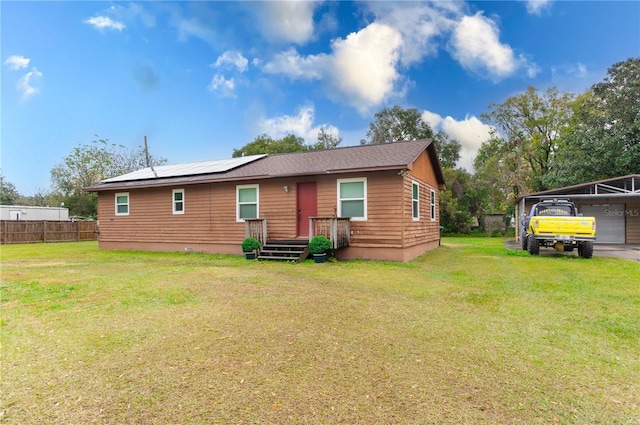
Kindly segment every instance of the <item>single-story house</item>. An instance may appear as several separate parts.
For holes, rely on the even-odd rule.
[[[332,239],[337,258],[346,259],[372,259],[407,261],[439,245],[439,191],[445,184],[433,141],[429,139],[376,145],[363,145],[324,150],[268,155],[257,155],[233,159],[148,168],[106,180],[85,190],[98,192],[99,247],[103,249],[118,249],[207,252],[240,254],[243,238],[253,236],[263,241],[307,241],[316,234],[324,234]]]
[[[619,244],[640,244],[640,174],[633,174],[629,175],[597,181],[550,190],[530,194],[519,198],[517,206],[516,217],[518,222],[516,227],[517,237],[519,241],[523,218],[530,210],[534,203],[547,199],[560,199],[572,201],[576,204],[579,213],[596,218],[596,243]]]

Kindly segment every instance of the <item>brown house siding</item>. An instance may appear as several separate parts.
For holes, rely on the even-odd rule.
[[[439,187],[438,181],[433,167],[430,159],[426,151],[425,151],[416,158],[412,165],[411,172],[416,178],[428,184],[432,187],[438,189]]]
[[[437,188],[429,185],[416,179],[409,175],[405,179],[405,189],[406,199],[404,203],[405,207],[404,214],[406,218],[405,230],[403,239],[405,247],[415,246],[428,241],[432,241],[439,240],[440,235],[439,226],[439,208],[438,204],[439,198],[439,192]],[[419,221],[413,221],[412,202],[412,185],[415,180],[419,185]],[[431,220],[430,202],[431,190],[433,190],[435,195],[436,204],[435,213],[436,211],[435,221]]]

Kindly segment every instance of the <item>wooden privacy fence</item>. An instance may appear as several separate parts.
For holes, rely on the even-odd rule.
[[[0,220],[0,243],[5,244],[74,241],[87,240],[93,240],[97,239],[98,229],[96,221],[54,221]]]

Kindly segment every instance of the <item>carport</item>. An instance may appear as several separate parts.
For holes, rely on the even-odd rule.
[[[587,183],[534,193],[519,198],[516,209],[516,238],[519,242],[523,218],[529,211],[532,205],[541,200],[552,199],[562,199],[569,200],[575,203],[579,212],[585,216],[592,216],[596,218],[597,227],[596,238],[596,244],[640,244],[640,173]]]

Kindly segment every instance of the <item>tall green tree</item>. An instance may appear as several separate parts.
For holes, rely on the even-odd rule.
[[[415,108],[409,108],[405,109],[397,105],[390,108],[386,108],[374,115],[374,121],[369,125],[369,129],[366,134],[368,140],[361,140],[361,144],[376,144],[391,143],[400,141],[425,139],[433,137],[433,131],[429,124],[423,120],[419,111]]]
[[[369,129],[366,134],[368,139],[361,140],[360,144],[380,144],[411,140],[416,140],[432,138],[435,144],[439,159],[442,167],[455,168],[456,164],[460,157],[461,144],[456,140],[451,138],[442,130],[435,134],[429,124],[424,121],[418,109],[410,108],[405,109],[397,105],[390,108],[386,108],[374,115],[374,121],[369,124]]]
[[[440,164],[444,168],[455,168],[460,158],[461,145],[459,141],[450,138],[447,133],[440,129],[433,137]]]
[[[274,139],[266,134],[261,134],[254,139],[254,141],[250,142],[239,149],[234,149],[232,155],[233,158],[245,156],[264,154],[271,154],[306,151],[308,148],[305,144],[304,139],[291,134],[286,136],[281,139]]]
[[[54,191],[69,208],[71,215],[92,216],[97,215],[97,198],[95,193],[86,193],[82,189],[94,185],[105,179],[147,167],[146,153],[144,148],[137,148],[133,150],[127,150],[124,146],[109,143],[108,139],[99,139],[87,144],[79,145],[50,171]],[[167,163],[165,158],[150,155],[150,165],[155,166]]]
[[[545,182],[545,176],[549,172],[551,163],[562,142],[560,137],[566,127],[573,112],[572,105],[575,95],[568,93],[561,93],[554,86],[541,93],[533,87],[529,87],[524,93],[510,97],[503,103],[489,105],[490,112],[482,115],[483,119],[497,128],[503,140],[500,144],[500,149],[491,149],[501,156],[500,160],[512,162],[504,165],[523,186],[524,191],[533,192],[548,189]],[[491,143],[496,143],[499,138],[495,138]]]
[[[574,112],[570,124],[563,133],[563,143],[552,163],[550,172],[546,179],[547,186],[558,187],[626,175],[640,172],[640,58],[631,58],[625,61],[614,64],[608,71],[608,75],[603,81],[592,86],[589,91],[578,97],[573,104]]]
[[[320,129],[319,133],[318,131],[317,142],[311,147],[315,150],[329,149],[333,149],[339,146],[342,142],[342,138],[327,132],[324,129]]]
[[[258,135],[253,141],[248,143],[241,148],[233,150],[232,157],[238,157],[263,154],[272,154],[298,152],[310,150],[333,149],[339,146],[342,141],[342,138],[327,132],[323,129],[319,130],[316,143],[312,145],[305,144],[305,140],[301,137],[290,134],[280,139],[275,139],[266,134]]]
[[[476,184],[485,187],[487,192],[489,207],[493,212],[505,211],[510,204],[514,204],[519,197],[531,191],[531,170],[528,162],[524,160],[523,146],[518,139],[510,141],[501,137],[494,130],[490,139],[482,143],[474,161],[475,173],[474,177]]]
[[[0,171],[0,205],[15,205],[17,201],[21,196],[14,184],[7,180]]]

